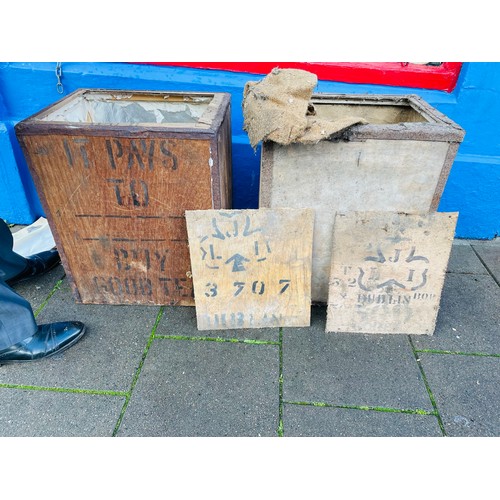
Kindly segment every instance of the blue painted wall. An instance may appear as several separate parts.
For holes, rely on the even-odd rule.
[[[408,88],[373,85],[361,85],[324,81],[318,83],[317,92],[344,93],[417,94],[463,127],[466,132],[443,195],[439,211],[460,211],[456,237],[465,238],[492,239],[500,233],[500,203],[498,193],[500,182],[500,63],[464,63],[456,89],[452,93]],[[243,129],[242,101],[244,84],[250,80],[260,80],[262,75],[118,63],[91,63],[70,62],[62,64],[64,96],[79,88],[132,89],[195,91],[224,91],[232,94],[233,174],[233,207],[238,208],[256,208],[258,203],[260,148],[254,152]],[[29,224],[43,213],[29,173],[15,136],[13,126],[18,122],[61,98],[56,89],[55,63],[0,63],[0,177],[2,184],[0,200],[0,217],[14,223]]]

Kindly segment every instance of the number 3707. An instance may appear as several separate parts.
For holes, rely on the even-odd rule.
[[[236,297],[245,292],[252,293],[256,295],[264,295],[266,293],[266,284],[262,281],[257,280],[250,283],[239,281],[235,281],[233,284],[234,289],[233,296]],[[207,283],[206,286],[205,296],[210,297],[216,297],[218,294],[218,285],[215,283]],[[278,283],[279,287],[278,294],[280,295],[286,292],[290,287],[291,279],[280,279]]]

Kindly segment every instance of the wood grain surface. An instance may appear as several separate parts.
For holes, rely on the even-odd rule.
[[[214,207],[212,187],[217,184],[220,207],[220,193],[219,178],[213,179],[214,158],[212,141],[200,139],[125,138],[121,137],[46,135],[29,135],[23,138],[24,150],[29,154],[31,169],[67,272],[74,289],[75,298],[84,303],[194,305],[184,212],[187,209],[209,209]],[[230,178],[230,172],[224,175]]]
[[[186,217],[193,274],[198,329],[202,330],[294,326],[308,326],[310,322],[311,260],[312,251],[313,211],[308,209],[260,209],[262,210],[186,211]]]
[[[441,294],[457,220],[458,213],[411,214],[378,212],[336,214],[333,232],[333,241],[326,328],[326,332],[433,334],[440,303]]]

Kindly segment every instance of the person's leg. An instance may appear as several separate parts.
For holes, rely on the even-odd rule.
[[[83,323],[76,321],[69,321],[37,325],[30,304],[2,281],[0,281],[0,365],[12,363],[35,361],[63,351],[75,344],[84,334],[86,329]]]
[[[24,271],[28,264],[27,259],[13,251],[13,236],[8,226],[3,219],[0,219],[0,280],[6,281],[18,275]]]
[[[32,309],[30,304],[2,281],[0,279],[0,351],[9,347],[35,334],[38,328],[34,316]]]
[[[86,329],[83,323],[76,321],[69,321],[37,325],[31,306],[28,302],[14,291],[9,285],[44,273],[59,263],[59,258],[57,250],[46,251],[24,258],[13,251],[13,240],[12,235],[6,223],[0,219],[0,365],[5,364],[38,360],[59,353],[75,344],[83,335]]]

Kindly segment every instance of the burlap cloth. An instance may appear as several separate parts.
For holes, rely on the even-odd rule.
[[[296,142],[307,144],[313,144],[330,137],[356,124],[367,122],[363,119],[358,117],[347,117],[333,121],[324,120],[316,118],[312,112],[314,108],[310,102],[313,91],[317,84],[317,76],[304,70],[274,68],[263,80],[256,82],[247,82],[244,89],[243,103],[244,129],[248,134],[251,145],[255,148],[260,141],[272,141],[284,145]]]

